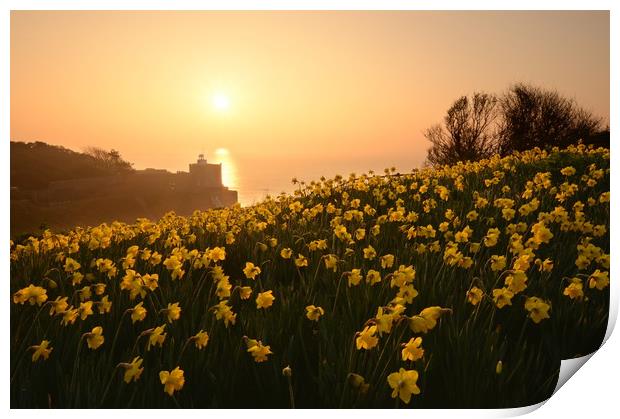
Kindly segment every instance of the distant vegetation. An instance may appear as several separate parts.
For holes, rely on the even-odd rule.
[[[521,83],[511,86],[507,92],[500,96],[481,92],[474,93],[471,97],[463,96],[457,99],[448,110],[443,124],[436,124],[425,131],[425,136],[432,144],[428,151],[427,162],[432,165],[454,164],[460,161],[474,161],[489,157],[497,153],[505,157],[515,151],[522,151],[537,147],[544,149],[554,147],[565,147],[580,142],[609,147],[609,128],[604,128],[602,120],[578,105],[575,100],[561,96],[558,92]]]
[[[123,159],[118,151],[114,150],[107,151],[96,147],[91,147],[84,153],[76,152],[60,146],[51,145],[40,141],[30,143],[16,142],[11,141],[10,145],[11,173],[11,186],[23,189],[42,189],[47,187],[50,182],[62,180],[78,179],[116,174],[120,172],[132,170],[131,164]]]

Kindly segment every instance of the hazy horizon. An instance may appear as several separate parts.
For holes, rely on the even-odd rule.
[[[223,162],[225,185],[238,190],[241,203],[250,203],[268,192],[292,191],[291,177],[310,181],[324,175],[359,173],[394,166],[403,172],[422,165],[428,146],[422,131],[441,121],[448,107],[458,96],[478,91],[501,93],[512,83],[523,82],[557,90],[609,122],[609,11],[540,12],[331,11],[327,12],[111,11],[11,11],[11,139],[17,141],[42,141],[80,151],[89,146],[116,149],[139,170],[149,167],[183,171],[202,152],[210,162]]]

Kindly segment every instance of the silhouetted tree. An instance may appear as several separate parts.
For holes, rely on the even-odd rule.
[[[103,169],[115,172],[124,172],[133,170],[131,163],[123,159],[118,151],[113,149],[109,151],[96,147],[92,146],[86,149],[84,153],[96,159],[97,165]]]
[[[515,84],[500,98],[501,121],[498,140],[500,153],[504,155],[516,151],[520,151],[538,147],[542,148],[555,146],[564,147],[582,140],[586,142],[602,130],[602,120],[577,105],[575,101],[562,96],[556,90],[548,90],[524,84]]]
[[[609,147],[609,128],[602,129],[602,120],[577,105],[575,101],[562,96],[556,90],[547,90],[520,83],[510,87],[508,91],[499,98],[485,93],[475,93],[470,101],[465,95],[456,100],[447,112],[443,125],[434,125],[423,133],[432,145],[427,154],[427,162],[434,165],[453,164],[459,161],[478,160],[496,153],[504,155],[533,148],[565,147],[581,140],[585,143]]]
[[[50,182],[56,181],[91,177],[108,175],[110,173],[97,165],[95,159],[91,156],[73,151],[60,146],[52,145],[39,141],[28,143],[11,141],[10,145],[11,165],[11,185],[20,189],[42,189],[47,187]]]
[[[467,96],[463,96],[456,100],[448,110],[443,125],[437,124],[426,130],[424,135],[433,145],[428,149],[427,162],[433,165],[454,164],[459,161],[476,160],[488,157],[496,151],[496,143],[495,122],[497,114],[497,97],[486,93],[475,93],[470,100]]]

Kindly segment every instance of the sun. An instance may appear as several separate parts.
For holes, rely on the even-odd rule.
[[[212,98],[212,103],[215,108],[216,109],[222,111],[227,110],[230,106],[230,100],[228,96],[222,93],[216,93]]]

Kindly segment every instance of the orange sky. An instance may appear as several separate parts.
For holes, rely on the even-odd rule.
[[[453,99],[476,90],[502,92],[512,82],[523,81],[554,88],[607,120],[609,116],[609,12],[185,12],[173,11],[151,12],[50,12],[11,12],[11,140],[24,141],[40,140],[78,150],[90,145],[116,149],[138,168],[151,167],[185,170],[202,150],[213,161],[216,148],[226,148],[237,173],[228,177],[232,187],[241,188],[252,178],[254,188],[282,189],[267,178],[260,184],[263,167],[288,184],[292,176],[311,177],[396,165],[406,171],[423,163],[428,145],[421,132],[430,125],[440,121]],[[211,99],[218,93],[228,97],[231,106],[226,110],[215,110]]]

